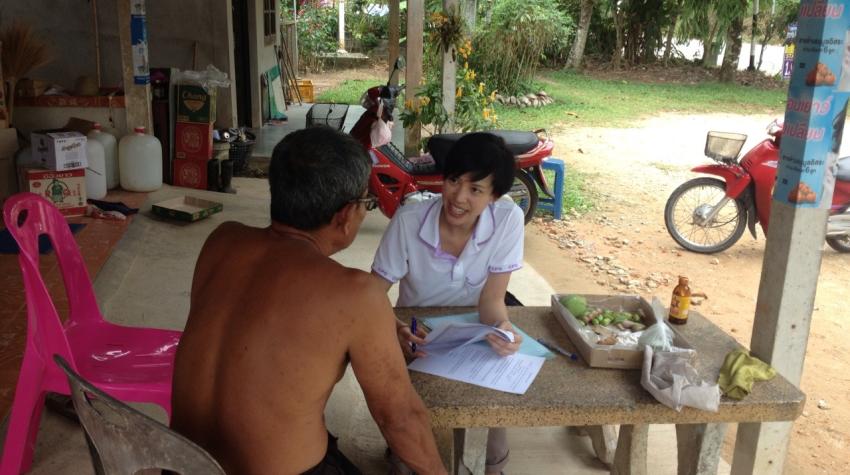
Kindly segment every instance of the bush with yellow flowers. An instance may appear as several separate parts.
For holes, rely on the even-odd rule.
[[[468,58],[472,51],[471,41],[467,41],[456,47],[457,55],[454,130],[460,132],[488,130],[497,126],[498,118],[493,106],[496,92],[488,87],[468,64]],[[439,74],[430,75],[415,97],[406,99],[401,117],[404,126],[408,127],[418,121],[430,134],[443,133],[448,124],[449,118],[442,100],[442,86]]]

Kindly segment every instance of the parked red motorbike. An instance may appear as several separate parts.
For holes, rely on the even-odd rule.
[[[769,136],[737,160],[738,155],[747,137],[742,134],[709,132],[706,140],[705,155],[720,163],[695,167],[692,171],[716,176],[720,178],[702,177],[693,179],[679,186],[670,196],[665,207],[665,223],[669,233],[678,244],[691,251],[708,254],[723,251],[737,242],[747,226],[756,239],[756,223],[760,223],[763,231],[767,234],[773,191],[779,160],[782,125],[775,120],[767,127]],[[850,253],[850,157],[842,157],[837,160],[834,192],[827,226],[826,241],[834,250]]]
[[[361,142],[374,160],[369,183],[369,191],[378,197],[380,210],[388,217],[392,217],[398,207],[410,199],[421,199],[423,192],[440,193],[443,185],[442,166],[451,147],[464,134],[440,134],[429,137],[427,145],[430,156],[408,158],[391,142],[374,147],[371,137],[374,123],[379,120],[389,124],[392,119],[396,98],[404,86],[391,86],[390,81],[385,85],[372,87],[365,93],[361,102],[366,109],[349,133]],[[533,132],[511,131],[489,131],[503,138],[516,158],[517,171],[515,182],[509,194],[525,212],[525,223],[529,222],[537,206],[538,196],[537,184],[545,195],[552,197],[552,193],[542,171],[542,160],[552,155],[553,143],[541,130]],[[390,79],[402,65],[398,60],[390,74]]]

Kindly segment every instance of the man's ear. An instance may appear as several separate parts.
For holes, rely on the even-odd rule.
[[[356,221],[356,209],[358,205],[357,203],[348,203],[339,210],[334,216],[332,220],[332,224],[335,230],[342,233],[344,236],[348,236],[357,232],[355,221]]]

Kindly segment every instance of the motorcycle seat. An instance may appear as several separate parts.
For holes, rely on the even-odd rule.
[[[515,156],[523,154],[535,148],[539,142],[538,136],[534,132],[518,131],[508,131],[500,130],[487,132],[502,138],[505,142],[508,148]],[[453,144],[466,134],[438,134],[430,137],[427,144],[429,152],[438,164],[443,164]]]
[[[840,181],[850,181],[850,156],[849,156],[839,158],[836,164],[836,169],[835,178]]]

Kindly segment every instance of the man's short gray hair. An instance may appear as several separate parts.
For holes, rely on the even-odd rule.
[[[274,221],[303,230],[314,230],[329,223],[336,212],[352,200],[362,197],[367,187],[371,163],[361,144],[350,136],[326,126],[314,126],[288,134],[278,143],[273,151],[269,171],[269,179],[271,195],[271,217]]]

